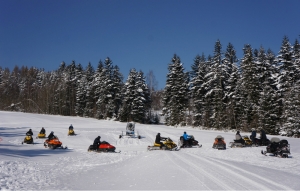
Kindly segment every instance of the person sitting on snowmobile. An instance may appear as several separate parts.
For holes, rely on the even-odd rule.
[[[265,131],[262,129],[260,131],[260,137],[262,145],[266,145],[267,138],[266,135]]]
[[[101,144],[100,139],[102,137],[99,136],[97,137],[96,137],[94,141],[93,146],[95,150],[98,149],[99,145]]]
[[[74,129],[72,125],[72,123],[69,127],[69,130],[73,130]]]
[[[256,134],[256,130],[254,128],[250,129],[252,130],[250,137],[250,140],[251,138],[253,145],[255,142]]]
[[[33,134],[32,129],[28,129],[30,130],[25,134],[28,136],[32,136]]]
[[[183,137],[184,141],[188,143],[188,145],[191,145],[191,141],[190,143],[191,139],[191,135],[190,137],[186,132],[184,132]]]
[[[40,134],[45,134],[45,130],[43,126],[41,130],[40,129]]]
[[[236,136],[235,141],[235,142],[245,144],[245,141],[240,134],[240,131],[237,131],[235,138]]]
[[[52,130],[51,132],[48,136],[48,140],[50,140],[54,138],[55,136],[54,137],[54,132]]]
[[[156,144],[160,144],[160,148],[162,148],[163,145],[164,147],[164,145],[161,141],[161,140],[165,140],[166,138],[165,137],[161,137],[159,132],[156,136],[155,142]]]

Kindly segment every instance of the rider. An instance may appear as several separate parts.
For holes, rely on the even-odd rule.
[[[73,130],[74,129],[72,125],[72,123],[69,127],[69,130]]]
[[[32,129],[28,129],[30,130],[25,134],[28,136],[32,136],[33,134]]]
[[[240,143],[245,144],[245,141],[240,134],[240,131],[237,131],[235,141],[236,139],[236,142]]]
[[[160,134],[159,132],[156,136],[155,142],[156,144],[160,144],[160,148],[161,150],[163,145],[164,147],[164,145],[161,141],[161,140],[165,140],[166,138],[160,136]]]
[[[40,134],[45,134],[45,130],[43,126],[41,130],[40,129]]]
[[[54,138],[55,136],[54,137],[54,132],[52,130],[51,132],[48,136],[48,140],[50,140]]]
[[[185,132],[184,131],[183,137],[184,141],[188,143],[190,146],[191,144],[190,142],[191,138],[190,140],[191,136],[190,136]]]
[[[265,132],[262,128],[260,131],[260,137],[262,145],[266,145],[267,144],[266,141],[267,141],[267,137]]]
[[[253,145],[255,142],[256,134],[256,130],[253,128],[250,130],[252,131],[250,136],[250,140],[251,138]]]
[[[94,149],[96,150],[99,146],[101,144],[100,139],[102,137],[99,136],[95,138],[93,145]]]

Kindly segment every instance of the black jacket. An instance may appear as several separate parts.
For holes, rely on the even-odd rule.
[[[100,137],[97,137],[94,141],[93,145],[96,146],[100,145],[101,141],[100,143]]]
[[[262,137],[259,137],[263,140],[266,140],[267,139],[266,134],[264,130],[261,130],[260,136]]]
[[[49,140],[54,138],[54,134],[52,133],[51,132],[48,136],[48,138]]]
[[[40,132],[40,134],[45,134],[45,129],[43,127]]]
[[[33,134],[34,133],[30,130],[25,134],[28,135],[32,136]]]
[[[161,137],[160,134],[157,134],[156,136],[155,143],[160,143],[161,140],[165,140],[166,138],[165,137]]]

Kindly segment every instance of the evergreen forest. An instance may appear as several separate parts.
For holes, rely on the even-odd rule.
[[[237,58],[236,50],[230,42],[224,50],[219,40],[215,41],[214,52],[206,56],[204,53],[195,56],[192,64],[186,70],[179,56],[174,54],[169,63],[165,63],[168,70],[165,87],[161,90],[157,90],[157,82],[152,71],[145,75],[142,71],[137,71],[133,67],[125,80],[118,66],[113,64],[112,60],[108,57],[103,61],[99,61],[96,69],[89,63],[84,69],[81,64],[73,61],[69,64],[62,62],[57,70],[48,72],[41,69],[15,66],[11,72],[8,68],[0,68],[0,110],[71,116],[77,116],[101,119],[111,119],[124,122],[131,121],[140,123],[157,124],[161,122],[162,116],[166,125],[175,126],[191,126],[206,129],[228,130],[235,129],[247,131],[253,128],[258,129],[263,129],[269,134],[279,134],[283,132],[289,132],[299,134],[300,128],[300,45],[297,39],[292,43],[284,35],[279,52],[275,54],[271,49],[265,50],[262,46],[256,49],[249,44],[244,45],[242,58]]]

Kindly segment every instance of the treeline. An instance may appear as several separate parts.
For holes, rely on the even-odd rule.
[[[123,81],[123,77],[117,65],[114,66],[110,58],[106,58],[104,62],[100,61],[95,71],[90,62],[85,69],[80,64],[75,64],[75,61],[68,65],[63,61],[57,71],[48,72],[35,68],[30,68],[24,67],[20,68],[16,66],[11,73],[7,68],[3,70],[0,67],[0,92],[1,98],[0,105],[0,109],[4,110],[51,114],[60,115],[90,117],[100,119],[111,119],[123,121],[133,121],[143,123],[159,123],[159,118],[157,113],[152,112],[150,108],[157,108],[156,104],[157,93],[153,92],[154,85],[150,91],[146,83],[143,71],[138,72],[134,69],[131,70],[125,83]],[[153,82],[154,76],[150,76]]]
[[[224,52],[220,40],[215,43],[214,55],[196,55],[190,71],[185,71],[179,56],[174,55],[169,65],[165,89],[159,92],[155,87],[156,81],[152,71],[145,77],[143,72],[132,69],[124,83],[123,76],[120,72],[118,66],[114,66],[110,58],[106,58],[104,62],[100,61],[95,71],[90,62],[84,70],[80,64],[76,65],[74,61],[67,66],[63,61],[58,70],[50,72],[34,68],[16,67],[10,72],[8,68],[2,69],[0,66],[0,110],[7,110],[75,116],[91,117],[99,119],[113,119],[121,121],[134,121],[142,123],[159,123],[159,116],[154,111],[161,110],[167,125],[191,125],[196,127],[201,126],[206,128],[223,129],[233,129],[248,130],[252,128],[263,128],[267,133],[276,134],[282,131],[300,132],[300,46],[297,38],[292,46],[288,37],[284,36],[279,54],[275,55],[270,49],[266,50],[262,47],[254,49],[247,43],[243,49],[243,57],[239,60],[233,45],[230,42]]]
[[[202,126],[207,128],[222,129],[238,129],[245,130],[264,128],[268,134],[277,134],[281,131],[291,131],[299,134],[300,120],[300,47],[297,38],[292,46],[290,43],[288,37],[284,36],[279,53],[276,55],[270,50],[265,50],[262,46],[258,49],[254,49],[247,43],[243,49],[244,55],[239,61],[236,56],[236,51],[230,42],[223,53],[221,44],[219,40],[216,42],[213,55],[206,58],[204,54],[196,56],[190,72],[185,72],[179,57],[176,54],[169,65],[166,85],[163,98],[163,112],[166,117],[166,123],[169,125],[182,125],[191,124],[194,126]]]

